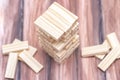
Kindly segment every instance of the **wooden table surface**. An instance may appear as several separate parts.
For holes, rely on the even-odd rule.
[[[37,74],[32,71],[28,66],[22,62],[18,62],[17,69],[15,77],[15,80],[120,80],[120,60],[115,61],[111,66],[106,72],[103,72],[97,68],[97,64],[101,61],[96,58],[93,57],[89,58],[82,58],[81,55],[81,48],[87,46],[96,45],[102,43],[108,33],[115,32],[116,32],[119,39],[120,41],[120,0],[0,0],[0,80],[8,80],[4,78],[4,75],[8,58],[8,56],[3,56],[2,53],[1,49],[1,45],[5,44],[10,43],[16,38],[20,39],[21,40],[28,40],[30,45],[35,46],[38,50],[38,51],[35,56],[35,57],[44,67],[44,69]],[[42,50],[38,43],[38,39],[36,35],[35,26],[34,22],[36,18],[42,14],[54,1],[58,2],[59,3],[72,12],[78,16],[79,16],[79,26],[80,44],[79,48],[75,51],[73,53],[63,64],[58,64],[49,56]]]

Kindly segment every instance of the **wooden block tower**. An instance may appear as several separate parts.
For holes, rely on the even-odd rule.
[[[36,21],[34,22],[37,26],[37,30],[40,43],[43,48],[55,61],[60,63],[70,56],[73,52],[79,45],[79,41],[78,28],[79,30],[78,25],[78,21],[77,23],[78,17],[63,7],[59,4],[55,2],[39,17],[38,17]]]

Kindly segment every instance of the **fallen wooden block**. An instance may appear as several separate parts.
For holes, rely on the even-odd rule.
[[[30,56],[34,56],[35,52],[36,54],[37,49],[35,47],[29,46],[28,45],[28,49],[25,50],[30,54],[32,55]],[[15,43],[21,43],[23,41],[21,41],[17,39],[16,39],[12,42]],[[23,50],[22,49],[22,51],[23,51]],[[20,50],[20,52],[21,52],[21,51]],[[18,51],[18,53],[19,53],[19,52]]]
[[[37,73],[44,67],[35,59],[29,54],[28,55],[27,51],[24,51],[20,53],[19,56],[31,69]]]
[[[103,45],[104,47],[105,45],[108,50],[108,53],[109,51],[111,48],[111,47],[107,40],[105,40],[102,45]],[[106,53],[102,55],[96,55],[94,56],[102,60],[104,58],[107,53]]]
[[[88,47],[82,48],[82,56],[85,57],[93,56],[98,55],[96,56],[100,55],[104,55],[108,53],[110,48],[107,43],[106,40],[103,45],[99,45]]]
[[[108,35],[107,34],[107,39],[112,48],[116,47],[116,46],[120,45],[120,43],[118,39],[116,34],[115,33],[114,31],[113,33],[112,33]],[[120,56],[120,54],[118,57],[119,60]]]
[[[116,47],[116,46],[120,45],[120,43],[118,39],[116,34],[114,32],[112,33],[111,33],[107,35],[107,39],[112,48]]]
[[[109,54],[107,54],[105,58],[100,62],[98,66],[102,71],[106,71],[109,66],[115,61],[120,54],[120,46],[117,46],[115,47],[111,50]]]
[[[8,62],[7,61],[7,66],[5,74],[5,78],[9,78],[13,79],[15,75],[15,72],[17,64],[18,58],[18,54],[16,53],[12,53],[12,51],[9,55]]]
[[[4,45],[2,47],[2,51],[4,55],[8,54],[10,52],[20,51],[26,49],[28,49],[28,41],[23,41],[20,43],[15,43]]]

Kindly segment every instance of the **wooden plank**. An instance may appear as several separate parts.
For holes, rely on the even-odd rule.
[[[115,46],[117,47],[114,47],[106,57],[100,62],[98,66],[102,71],[106,71],[111,64],[117,59],[118,55],[120,55],[120,46]]]
[[[107,53],[109,50],[109,48],[105,46],[101,45],[98,45],[94,46],[82,48],[82,55],[83,57],[87,57],[91,56],[100,55],[107,54]]]
[[[52,37],[53,37],[53,39],[57,40],[62,36],[64,32],[59,29],[56,27],[54,27],[56,26],[52,24],[42,17],[41,16],[38,18],[37,19],[34,23],[42,30],[46,32],[46,33]],[[49,27],[48,28],[48,26],[49,26]]]
[[[69,22],[69,26],[67,27],[69,30],[70,26],[71,28],[74,23],[75,21],[76,23],[77,19],[72,18],[72,16],[67,13],[62,9],[58,6],[53,4],[53,6],[52,4],[49,8],[49,10],[52,10],[50,11],[56,14],[54,15],[60,14],[57,16],[61,16],[61,18],[63,18],[67,21]]]
[[[62,6],[58,3],[56,2],[52,3],[59,7],[71,16],[75,19],[78,19],[78,17],[74,14]]]
[[[76,19],[77,20],[79,18],[72,13],[66,9],[56,2],[54,2],[49,8],[53,9],[54,10],[59,12],[60,15],[61,13],[61,15],[69,20],[69,22],[73,23],[73,21],[74,23]]]
[[[5,78],[9,78],[14,79],[17,65],[18,59],[18,54],[16,53],[12,53],[12,51],[9,55],[9,56],[8,60],[5,74]]]
[[[28,55],[27,51],[24,51],[20,53],[19,56],[31,69],[37,73],[44,67],[34,58],[29,54]]]
[[[108,41],[112,48],[116,47],[116,46],[120,45],[120,43],[117,36],[115,32],[108,34],[107,37]],[[118,60],[120,57],[120,56],[118,56]]]
[[[103,45],[104,47],[105,45],[108,50],[108,53],[109,51],[111,48],[111,47],[107,40],[105,40],[102,45]],[[103,55],[96,55],[94,56],[102,60],[104,58],[107,53]]]
[[[113,33],[111,33],[107,35],[107,39],[112,48],[116,47],[116,46],[120,45],[120,43],[118,39],[116,34],[115,33],[114,31]]]
[[[46,11],[42,16],[44,17],[52,23],[57,27],[60,29],[65,32],[68,30],[67,28],[68,24],[67,26],[61,19],[60,21],[60,18],[56,16],[49,11]]]
[[[29,48],[25,50],[29,53],[27,54],[30,54],[32,56],[34,56],[37,50],[36,48],[29,45],[28,47]],[[16,39],[12,42],[15,43],[21,43],[23,41],[21,41],[17,39]],[[23,50],[22,49],[22,51],[23,51]],[[20,52],[21,52],[21,51],[20,50]],[[19,53],[19,52],[18,51],[18,53]]]
[[[20,43],[9,44],[5,45],[2,46],[2,51],[4,55],[7,54],[8,54],[8,52],[20,51],[26,49],[28,49],[28,41],[24,41]]]

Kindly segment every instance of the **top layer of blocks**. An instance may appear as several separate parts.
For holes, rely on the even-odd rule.
[[[40,28],[38,29],[42,29],[40,30],[45,32],[44,33],[48,36],[52,37],[53,39],[57,41],[58,40],[62,37],[60,36],[62,36],[75,25],[78,19],[78,17],[63,7],[59,4],[55,2],[40,16],[35,22],[35,24]]]

